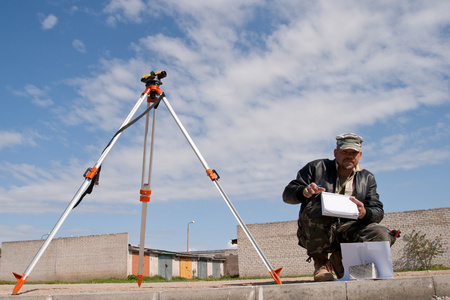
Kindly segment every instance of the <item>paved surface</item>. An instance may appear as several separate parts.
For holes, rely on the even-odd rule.
[[[157,300],[180,299],[241,299],[252,300],[275,299],[325,299],[329,300],[390,299],[450,300],[450,271],[444,271],[434,272],[423,272],[399,273],[394,278],[381,280],[338,281],[319,283],[312,282],[311,277],[291,278],[282,278],[283,284],[278,286],[271,279],[253,280],[182,282],[152,283],[143,283],[139,289],[136,283],[111,284],[25,284],[21,289],[18,295],[12,296],[13,285],[0,285],[0,299],[51,300],[86,299],[152,299]]]

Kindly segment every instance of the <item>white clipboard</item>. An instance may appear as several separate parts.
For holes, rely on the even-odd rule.
[[[334,193],[322,192],[321,197],[322,215],[327,216],[338,217],[352,219],[358,219],[359,214],[357,206],[354,202],[350,200],[350,196],[343,195]]]

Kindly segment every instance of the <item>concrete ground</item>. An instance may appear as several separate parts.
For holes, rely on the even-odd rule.
[[[219,281],[144,283],[138,288],[137,283],[107,284],[25,284],[17,295],[11,296],[14,285],[0,285],[0,299],[50,300],[85,299],[150,299],[157,300],[180,299],[241,299],[252,300],[275,299],[325,299],[329,300],[390,299],[450,300],[450,271],[428,271],[420,272],[396,273],[394,278],[379,280],[368,280],[340,281],[317,283],[312,281],[312,277],[282,278],[283,285],[278,285],[271,279]]]

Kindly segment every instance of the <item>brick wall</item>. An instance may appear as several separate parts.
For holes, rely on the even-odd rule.
[[[307,256],[306,250],[299,246],[296,234],[297,228],[297,221],[291,221],[255,224],[248,224],[247,227],[253,236],[272,267],[276,269],[283,266],[281,276],[311,275],[314,268],[312,263],[306,263]],[[386,213],[384,220],[380,223],[391,229],[401,229],[402,235],[411,233],[414,229],[427,234],[427,238],[434,239],[437,235],[441,234],[446,245],[450,250],[450,207],[444,208],[388,213]],[[239,265],[239,277],[270,276],[268,271],[261,259],[240,226],[237,229]],[[396,266],[400,263],[405,243],[400,237],[391,249],[391,253],[394,266]],[[445,266],[450,266],[450,251],[448,250],[443,255],[433,261],[434,264],[441,264]]]
[[[128,247],[128,233],[111,234],[53,239],[49,246],[30,275],[28,281],[49,281],[53,280],[74,281],[101,278],[126,278],[131,270]],[[274,269],[283,267],[281,276],[311,275],[314,264],[305,262],[307,258],[306,251],[297,244],[296,232],[297,228],[297,220],[281,222],[253,224],[247,225],[262,251]],[[432,239],[440,234],[449,249],[450,247],[450,207],[444,208],[386,213],[382,224],[391,229],[401,229],[402,235],[410,233],[414,230],[426,233],[428,238]],[[14,281],[12,271],[22,275],[45,240],[29,241],[3,242],[0,272],[0,280]],[[237,226],[239,275],[243,277],[262,276],[270,276],[267,269],[240,226]],[[394,268],[401,260],[405,243],[400,237],[391,249]],[[450,250],[434,260],[433,263],[450,266]],[[150,262],[157,271],[157,259],[153,258]],[[192,265],[192,269],[196,269],[195,260]]]
[[[402,231],[402,235],[409,234],[414,230],[426,233],[426,237],[429,239],[433,239],[437,236],[441,235],[442,239],[446,244],[447,248],[447,252],[433,260],[433,264],[441,264],[450,268],[450,207],[445,208],[398,212],[385,214],[385,219],[380,223],[391,229],[399,229]],[[393,260],[394,268],[399,266],[401,263],[401,258],[403,254],[403,248],[405,245],[405,241],[401,238],[399,238],[391,249],[391,253]]]
[[[100,278],[126,278],[128,266],[128,233],[119,233],[115,234],[111,234],[62,238],[54,239],[42,256],[29,276],[28,281],[50,281],[54,280],[67,281],[71,281],[86,280]],[[0,280],[15,281],[12,272],[23,274],[45,240],[32,240],[30,241],[2,242],[2,262],[0,270]]]

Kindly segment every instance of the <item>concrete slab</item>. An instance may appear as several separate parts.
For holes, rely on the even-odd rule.
[[[411,300],[418,299],[416,300],[432,299],[435,292],[434,293],[433,281],[431,277],[417,277],[415,278],[390,279],[374,280],[369,280],[353,281],[347,282],[347,299],[351,300],[372,299],[370,300],[387,299],[394,300],[399,299],[403,300],[406,299]]]
[[[54,295],[49,295],[44,298],[44,297],[32,299],[23,297],[24,300],[84,300],[123,300],[127,299],[140,300],[159,300],[159,292],[111,292],[109,293],[84,293],[76,294]],[[14,296],[16,300],[18,296]]]
[[[272,286],[259,286],[257,291],[255,300],[274,299],[296,299],[294,300],[301,299],[339,299],[346,300],[346,287],[345,282],[317,282],[315,283],[305,283],[287,284]]]
[[[439,297],[449,297],[450,299],[450,275],[445,275],[443,276],[433,276],[433,282],[435,289],[435,294]]]
[[[212,288],[192,290],[166,291],[160,292],[160,298],[156,300],[177,300],[181,299],[186,300],[212,299],[216,300],[226,300],[230,299],[243,300],[254,300],[256,287],[234,287],[232,288]]]
[[[0,299],[32,300],[97,300],[126,300],[130,299],[137,300],[160,300],[160,292],[104,292],[102,293],[84,293],[68,294],[46,295],[27,295],[1,296]],[[182,297],[177,299],[183,299]]]
[[[137,299],[163,300],[180,299],[186,300],[219,299],[235,300],[300,299],[354,300],[401,299],[418,299],[422,300],[441,299],[450,299],[450,274],[440,276],[426,276],[371,280],[340,281],[319,283],[315,282],[287,282],[282,285],[278,285],[270,283],[254,283],[250,285],[237,285],[225,287],[172,289],[168,290],[113,291],[107,291],[95,293],[91,292],[81,292],[69,294],[61,294],[60,285],[55,285],[54,289],[47,289],[49,294],[27,294],[33,293],[34,289],[19,295],[0,295],[0,299],[49,300],[107,300]],[[13,286],[8,286],[8,292]],[[54,290],[55,294],[50,294]]]

